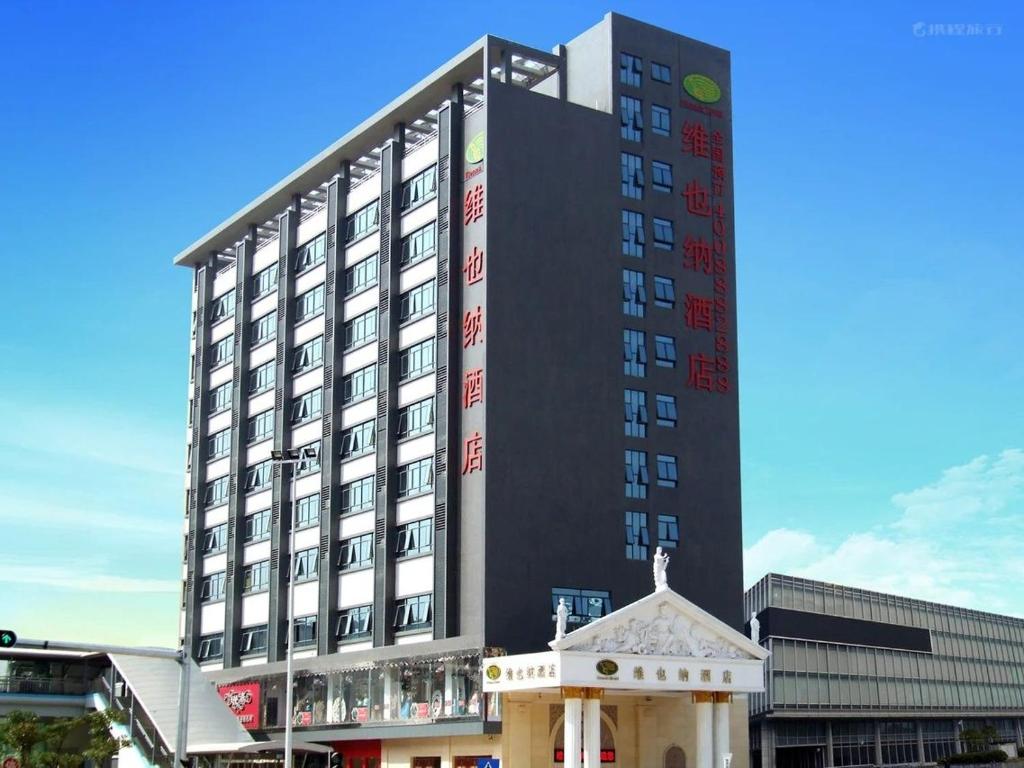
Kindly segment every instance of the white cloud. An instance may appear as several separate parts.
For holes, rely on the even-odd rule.
[[[1010,448],[993,460],[983,455],[965,464],[945,470],[935,483],[891,497],[899,515],[889,523],[828,540],[813,533],[782,528],[769,531],[744,552],[746,584],[752,584],[769,571],[1001,613],[1024,614],[1024,564],[1019,557],[1024,503],[1024,451]]]
[[[965,464],[945,470],[938,481],[906,493],[897,493],[891,499],[904,514],[895,526],[911,531],[932,529],[937,525],[945,525],[981,515],[990,516],[1002,511],[1012,502],[1021,498],[1024,488],[1024,451],[1017,449],[1004,450],[994,461],[984,454]]]
[[[137,578],[131,578],[97,572],[89,564],[67,565],[41,565],[34,563],[7,562],[0,565],[0,583],[13,583],[22,587],[26,586],[47,587],[56,589],[95,593],[174,593],[180,591],[180,582],[176,580]]]
[[[749,580],[754,581],[765,573],[778,569],[778,563],[786,563],[787,572],[804,567],[820,558],[825,550],[812,533],[781,528],[770,531],[744,552],[744,565],[746,573],[759,575]]]
[[[13,497],[5,494],[0,509],[0,518],[6,525],[66,531],[70,529],[114,531],[120,536],[131,537],[145,537],[172,538],[182,534],[181,520],[100,511],[88,508],[72,508],[49,503],[44,500]]]
[[[39,452],[64,456],[81,461],[90,461],[147,473],[181,477],[184,471],[183,436],[179,430],[166,430],[127,416],[122,412],[113,412],[92,404],[75,407],[59,403],[49,403],[38,407],[15,401],[0,402],[0,417],[6,425],[0,437],[0,444],[27,452]]]

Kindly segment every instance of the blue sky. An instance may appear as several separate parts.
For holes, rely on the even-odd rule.
[[[1024,399],[1021,225],[1024,117],[1018,78],[1024,67],[1024,14],[1015,3],[792,4],[636,2],[614,9],[733,51],[744,522],[748,582],[769,568],[1024,615]],[[0,619],[25,635],[172,644],[176,636],[190,273],[171,267],[171,256],[486,31],[547,49],[597,22],[610,6],[588,2],[540,3],[505,4],[410,3],[392,18],[394,39],[383,47],[372,33],[383,26],[376,6],[343,3],[8,3],[0,35],[4,105],[0,115],[2,300],[4,376],[0,377]]]

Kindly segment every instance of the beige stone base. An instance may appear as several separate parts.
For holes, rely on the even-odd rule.
[[[382,766],[386,768],[411,768],[416,757],[440,757],[442,768],[454,768],[457,757],[488,756],[500,758],[502,768],[562,768],[553,761],[556,739],[562,724],[562,700],[557,694],[530,694],[505,694],[502,735],[489,736],[389,740],[382,742]],[[689,694],[666,697],[618,696],[610,694],[602,702],[603,733],[610,737],[615,750],[616,763],[603,763],[603,768],[665,768],[666,753],[673,745],[684,750],[686,768],[695,766],[696,746],[695,709]],[[733,755],[732,768],[748,768],[748,703],[745,695],[735,695],[730,706],[730,748]]]

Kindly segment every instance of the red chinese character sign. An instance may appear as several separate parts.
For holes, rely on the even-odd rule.
[[[219,695],[244,728],[257,731],[260,727],[260,685],[256,683],[244,683],[242,684],[223,685],[218,687]]]
[[[460,450],[460,470],[464,489],[470,483],[480,483],[485,465],[485,360],[487,331],[486,282],[488,258],[486,242],[487,211],[489,207],[488,196],[486,132],[482,126],[483,116],[474,114],[468,117],[465,132],[467,139],[462,189],[462,231],[461,304],[461,366],[452,371],[451,388],[458,387],[461,379]]]
[[[476,368],[465,371],[463,382],[463,409],[467,410],[474,406],[483,402],[483,368]]]
[[[680,117],[678,135],[680,154],[680,182],[683,279],[682,346],[686,356],[686,386],[695,391],[721,394],[733,391],[734,313],[732,214],[728,142],[731,132],[727,111],[728,103],[717,80],[705,72],[682,72],[681,76]]]

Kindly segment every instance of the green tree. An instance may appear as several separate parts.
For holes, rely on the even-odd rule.
[[[34,713],[16,710],[0,720],[0,747],[17,756],[23,768],[81,768],[88,759],[95,765],[102,765],[122,749],[131,745],[131,739],[112,736],[111,726],[122,721],[118,714],[108,710],[90,712],[78,717],[44,720]]]
[[[967,751],[982,751],[995,743],[998,739],[998,731],[993,725],[983,725],[978,727],[963,729],[960,735],[961,740],[964,744]]]

